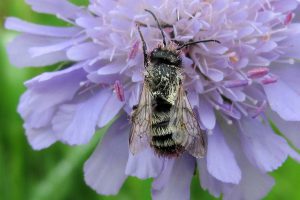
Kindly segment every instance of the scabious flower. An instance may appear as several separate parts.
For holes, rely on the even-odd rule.
[[[58,71],[44,73],[26,82],[27,90],[21,98],[18,111],[24,120],[24,125],[29,142],[37,150],[45,148],[58,141],[71,145],[88,144],[97,129],[104,126],[113,119],[117,118],[84,166],[85,182],[100,194],[117,194],[127,176],[134,176],[144,179],[153,177],[152,194],[153,199],[189,199],[189,186],[196,167],[199,171],[201,186],[217,198],[222,194],[224,199],[259,199],[266,195],[274,184],[274,179],[267,174],[280,167],[288,156],[300,161],[300,155],[289,145],[288,141],[296,148],[300,148],[300,86],[300,67],[297,61],[300,57],[300,24],[293,22],[298,4],[297,0],[178,0],[174,1],[160,0],[90,0],[88,7],[78,7],[65,0],[25,0],[35,11],[54,15],[70,24],[66,27],[54,27],[34,24],[12,17],[6,20],[6,28],[22,32],[7,47],[11,63],[18,67],[40,67],[66,61],[70,63],[67,67]],[[207,155],[202,159],[197,159],[186,153],[177,158],[169,159],[156,156],[150,147],[134,156],[128,151],[128,140],[130,128],[129,116],[133,106],[137,104],[143,80],[143,56],[140,40],[135,23],[143,24],[141,28],[150,50],[163,40],[154,20],[144,9],[153,11],[162,25],[168,41],[186,42],[191,40],[214,39],[222,43],[203,43],[191,46],[183,51],[182,56],[185,79],[184,84],[191,104],[202,128],[206,130],[208,139]],[[276,134],[271,127],[275,125],[283,135]]]

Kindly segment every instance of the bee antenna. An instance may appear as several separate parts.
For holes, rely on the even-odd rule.
[[[180,50],[185,47],[196,44],[201,43],[214,42],[220,44],[221,42],[217,40],[202,40],[198,41],[195,41],[186,43],[176,49],[179,50]]]
[[[151,14],[156,22],[158,26],[158,28],[160,29],[163,39],[163,43],[165,47],[166,45],[166,41],[164,33],[159,22],[157,18],[153,12],[147,9],[145,9],[145,11]]]
[[[147,46],[142,33],[140,29],[140,24],[136,24],[138,29],[139,34],[142,42],[143,47],[144,61],[144,65],[146,66],[148,62],[147,50]]]

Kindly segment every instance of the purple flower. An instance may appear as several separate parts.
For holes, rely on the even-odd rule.
[[[44,73],[26,82],[27,91],[22,95],[18,110],[23,119],[28,139],[34,149],[43,149],[58,141],[71,145],[85,144],[89,142],[96,130],[104,126],[113,119],[117,118],[85,165],[84,169],[86,183],[101,194],[117,194],[127,176],[134,176],[144,179],[153,177],[152,194],[153,199],[189,199],[189,187],[196,165],[200,173],[201,186],[218,198],[222,193],[224,199],[259,199],[266,195],[274,184],[274,180],[267,173],[279,168],[288,156],[300,161],[300,156],[287,142],[291,142],[296,148],[300,148],[300,136],[298,132],[300,125],[300,67],[297,61],[300,57],[300,24],[293,22],[298,4],[296,0],[279,1],[275,0],[246,0],[234,1],[230,0],[176,1],[151,0],[145,1],[121,0],[90,0],[88,8],[76,6],[65,0],[25,0],[35,11],[55,15],[71,25],[67,27],[53,27],[33,24],[13,17],[7,19],[5,28],[23,32],[9,44],[7,49],[12,63],[18,67],[34,66],[39,67],[66,61],[72,63],[67,68],[54,72]],[[203,43],[188,47],[182,54],[185,79],[184,84],[190,102],[199,118],[199,125],[207,131],[208,143],[207,155],[202,159],[197,159],[186,153],[177,158],[170,159],[157,156],[150,147],[134,156],[128,151],[128,142],[130,123],[128,119],[134,105],[138,104],[143,78],[143,56],[140,40],[135,23],[143,23],[142,31],[149,49],[156,47],[162,40],[161,35],[152,17],[144,9],[153,11],[162,25],[168,41],[186,42],[191,40],[214,39],[222,43]],[[283,135],[276,134],[271,127],[272,121]]]

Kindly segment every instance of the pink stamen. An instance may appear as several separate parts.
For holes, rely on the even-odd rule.
[[[270,76],[268,77],[267,77],[262,80],[261,79],[261,83],[266,85],[269,84],[276,83],[278,79],[279,78],[274,76]]]
[[[120,81],[117,80],[116,82],[115,80],[114,89],[118,99],[122,102],[126,101],[125,100],[124,90],[122,84],[121,85]]]
[[[286,25],[290,24],[294,17],[294,13],[292,12],[291,12],[287,14],[285,20],[284,21],[284,25]]]
[[[259,78],[263,77],[268,74],[270,70],[268,70],[270,69],[265,67],[262,67],[258,68],[252,69],[247,72],[247,76],[250,78]]]
[[[229,81],[225,81],[224,86],[224,87],[228,88],[232,88],[243,87],[249,85],[249,81],[247,80],[233,80]]]
[[[138,52],[140,42],[138,41],[136,41],[133,45],[130,51],[128,56],[128,60],[133,59],[135,58]]]

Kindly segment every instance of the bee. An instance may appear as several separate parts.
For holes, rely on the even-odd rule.
[[[185,151],[197,158],[203,157],[206,152],[206,146],[205,131],[201,130],[188,99],[183,85],[184,79],[182,65],[182,61],[180,55],[183,48],[193,44],[204,42],[220,42],[216,40],[204,40],[186,43],[180,46],[172,42],[167,43],[164,33],[161,26],[153,12],[149,10],[144,10],[152,15],[158,26],[161,32],[163,43],[158,45],[149,53],[147,53],[147,45],[141,32],[139,24],[137,24],[138,31],[143,45],[144,63],[145,70],[143,87],[140,96],[138,105],[134,106],[131,118],[132,126],[129,141],[130,153],[135,154],[141,151],[150,144],[156,154],[163,157],[176,157],[180,155]]]

